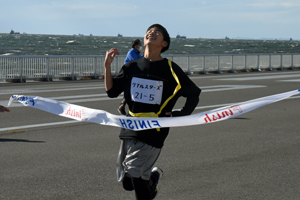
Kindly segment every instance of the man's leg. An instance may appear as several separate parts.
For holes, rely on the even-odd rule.
[[[134,187],[135,190],[136,200],[151,200],[150,195],[149,184],[149,180],[144,180],[140,178],[132,178],[132,183]]]
[[[122,182],[123,186],[124,189],[128,191],[130,191],[134,190],[134,189],[131,178],[125,175],[125,176]]]

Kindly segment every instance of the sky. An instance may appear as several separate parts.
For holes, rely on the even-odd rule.
[[[154,23],[158,23],[166,27],[171,37],[176,37],[177,34],[183,35],[189,38],[225,38],[225,36],[232,38],[241,38],[254,39],[273,38],[277,39],[284,38],[300,39],[300,0],[188,0],[153,0],[149,1],[137,0],[116,0],[112,1],[94,0],[18,0],[9,1],[5,0],[0,0],[0,33],[9,33],[11,29],[20,33],[37,34],[57,34],[68,35],[79,34],[99,36],[115,36],[119,33],[126,37],[143,37],[148,27]]]

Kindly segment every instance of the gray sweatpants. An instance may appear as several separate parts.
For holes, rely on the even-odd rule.
[[[152,146],[146,144],[138,140],[134,139],[122,139],[121,142],[120,148],[117,160],[117,165],[116,169],[117,175],[117,179],[120,183],[126,174],[127,176],[135,178],[139,178],[140,177],[145,180],[150,180],[151,171],[161,152],[161,148],[156,148]]]

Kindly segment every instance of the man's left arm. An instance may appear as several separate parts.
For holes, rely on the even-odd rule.
[[[172,112],[172,116],[183,116],[192,114],[192,113],[197,105],[198,105],[200,92],[202,90],[195,85],[193,86],[195,87],[191,86],[185,90],[188,90],[183,92],[185,93],[185,94],[181,96],[186,97],[186,101],[184,107],[179,111],[174,111]]]
[[[182,116],[189,115],[193,112],[195,108],[198,104],[199,100],[199,96],[201,92],[201,90],[183,71],[179,66],[175,66],[175,64],[173,68],[178,77],[182,88],[179,91],[180,96],[187,98],[184,106],[180,111],[174,111],[172,112],[172,116]]]

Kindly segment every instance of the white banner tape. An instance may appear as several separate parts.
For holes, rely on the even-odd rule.
[[[8,104],[9,107],[13,100],[17,100],[25,106],[36,108],[54,114],[77,120],[112,126],[121,127],[128,129],[137,130],[137,131],[155,128],[170,127],[175,127],[195,125],[205,124],[219,121],[235,117],[248,112],[265,105],[279,101],[300,93],[300,89],[297,90],[256,99],[208,111],[187,116],[177,117],[150,118],[134,117],[128,117],[120,115],[114,115],[103,110],[98,110],[50,99],[34,96],[12,95]]]

